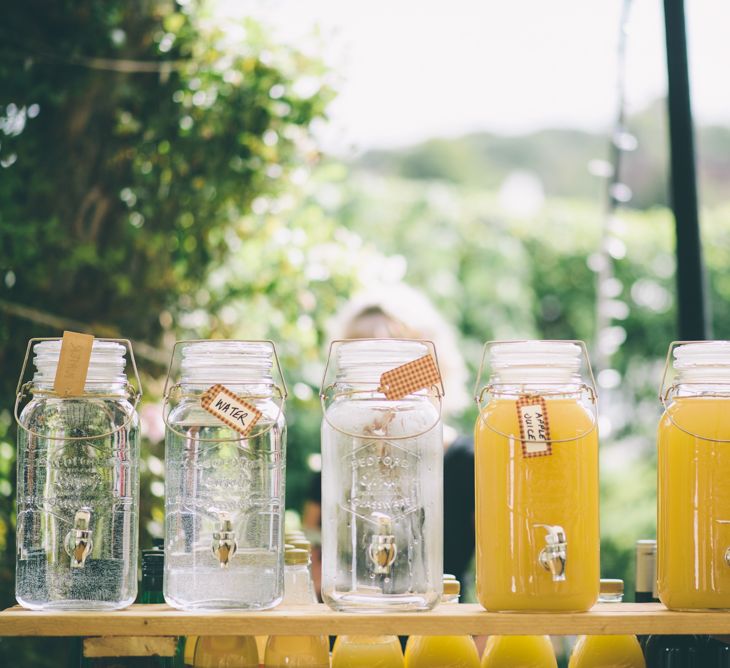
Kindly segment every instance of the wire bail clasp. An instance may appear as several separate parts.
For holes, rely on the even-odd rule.
[[[665,359],[658,397],[665,409],[666,409],[677,389],[678,384],[674,381],[676,378],[676,374],[673,376],[671,385],[667,386],[671,370],[673,370],[672,359],[673,353],[676,348],[682,345],[694,343],[700,343],[700,341],[672,341],[669,345]]]

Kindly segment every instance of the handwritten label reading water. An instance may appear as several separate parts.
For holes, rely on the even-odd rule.
[[[523,396],[516,402],[523,456],[528,457],[548,456],[552,454],[551,438],[549,421],[545,399],[541,396]]]
[[[429,388],[435,385],[441,385],[441,379],[439,370],[433,357],[429,354],[381,374],[379,391],[383,392],[388,400],[399,400],[419,390]]]
[[[220,384],[216,384],[208,389],[201,397],[201,404],[203,408],[228,426],[246,437],[261,417],[262,413],[254,407]]]
[[[54,391],[59,395],[65,397],[83,395],[94,340],[94,336],[64,330],[60,353],[54,380]]]

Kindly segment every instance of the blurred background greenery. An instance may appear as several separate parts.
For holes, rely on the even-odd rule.
[[[480,132],[452,139],[434,139],[404,148],[368,151],[349,160],[320,154],[311,125],[324,122],[335,91],[321,58],[272,39],[266,26],[250,19],[224,26],[207,4],[163,0],[56,0],[19,3],[0,20],[0,387],[0,607],[12,605],[14,584],[15,386],[28,338],[59,335],[64,328],[132,338],[144,380],[141,546],[163,531],[161,391],[171,346],[177,338],[270,338],[277,341],[290,388],[287,505],[299,509],[318,459],[320,414],[317,396],[330,316],[358,289],[377,283],[404,281],[423,290],[459,331],[464,355],[474,378],[483,340],[522,337],[586,339],[590,345],[601,391],[602,575],[623,578],[632,592],[634,542],[655,535],[654,429],[659,415],[657,389],[667,345],[675,336],[673,222],[667,207],[664,108],[661,100],[628,120],[640,148],[627,156],[623,178],[633,187],[633,202],[607,221],[602,218],[600,164],[609,140],[584,130],[545,130],[513,137]],[[730,205],[722,187],[730,171],[730,128],[699,128],[703,185],[702,219],[716,338],[730,338]],[[62,641],[1,641],[0,665],[58,666],[66,647]],[[475,409],[452,419],[463,432],[472,431]]]

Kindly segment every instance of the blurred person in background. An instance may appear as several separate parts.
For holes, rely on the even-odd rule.
[[[472,434],[462,435],[448,423],[450,417],[458,415],[468,406],[470,398],[466,390],[468,375],[464,361],[461,355],[455,330],[435,308],[425,295],[409,286],[400,283],[369,290],[352,297],[332,320],[329,330],[329,340],[373,338],[405,338],[429,340],[434,343],[445,388],[443,401],[444,449],[444,572],[453,574],[465,586],[470,580],[468,570],[473,558],[475,543],[474,514],[474,450]],[[321,526],[321,473],[315,473],[312,478],[302,515],[302,525],[313,543],[312,569],[316,590],[320,592],[321,572],[321,552],[318,538]]]

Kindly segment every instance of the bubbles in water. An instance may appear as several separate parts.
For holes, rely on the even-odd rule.
[[[283,592],[283,565],[279,549],[283,515],[283,473],[279,459],[273,456],[279,446],[281,436],[276,427],[250,438],[231,441],[231,432],[226,428],[186,425],[183,429],[198,436],[185,438],[184,433],[168,432],[166,452],[166,526],[168,550],[166,556],[165,597],[172,605],[187,609],[214,609],[221,608],[262,609],[275,605]],[[221,568],[212,551],[214,535],[220,531],[223,518],[229,519],[237,548],[226,568]]]

